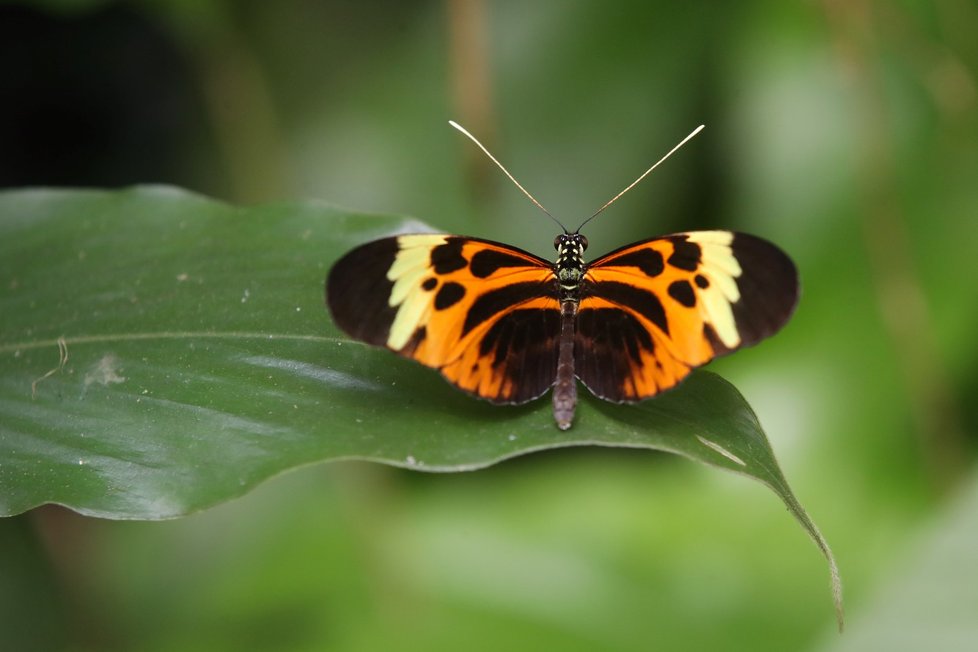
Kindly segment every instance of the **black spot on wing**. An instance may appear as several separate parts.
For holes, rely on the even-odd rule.
[[[444,310],[456,304],[465,296],[466,290],[461,284],[454,282],[446,282],[439,290],[435,296],[434,307],[437,310]]]
[[[675,300],[682,305],[688,308],[693,308],[696,304],[696,296],[689,282],[685,280],[679,280],[671,283],[668,288],[668,294]]]
[[[702,289],[706,289],[710,287],[710,283],[708,278],[700,274],[695,274],[694,280],[697,286]]]
[[[476,327],[497,314],[526,301],[544,296],[554,296],[555,292],[552,283],[524,282],[509,285],[483,294],[474,301],[467,314],[462,331],[463,336]]]
[[[674,251],[668,259],[668,264],[673,267],[687,271],[696,271],[700,264],[702,252],[699,245],[689,241],[686,235],[670,237],[670,240],[674,246]]]
[[[385,345],[391,325],[396,315],[396,308],[390,306],[388,302],[394,284],[386,276],[399,250],[397,238],[386,238],[362,245],[350,251],[334,264],[327,277],[325,287],[326,303],[336,325],[351,337],[375,345]]]
[[[473,254],[470,266],[470,270],[473,275],[478,278],[486,278],[490,276],[500,269],[508,267],[525,267],[533,265],[527,259],[521,256],[511,253],[494,249],[482,249]]]
[[[634,370],[640,368],[642,350],[652,354],[655,348],[652,337],[637,318],[623,310],[608,308],[594,309],[581,309],[577,316],[575,340],[575,366],[576,374],[592,393],[606,400],[620,402],[631,398],[625,388],[634,383]]]
[[[661,274],[664,270],[664,261],[661,253],[650,247],[637,248],[632,251],[616,257],[607,263],[616,266],[629,266],[638,268],[641,272],[650,277],[655,277]]]
[[[437,279],[434,277],[429,277],[422,283],[421,287],[426,291],[430,291],[434,290],[438,283]]]
[[[490,360],[494,373],[500,373],[509,380],[513,388],[511,395],[499,398],[496,402],[513,403],[522,403],[538,397],[547,391],[555,382],[558,350],[557,342],[560,329],[560,311],[555,309],[516,309],[505,313],[489,328],[479,344],[479,353]]]
[[[643,316],[657,326],[664,333],[669,334],[669,327],[666,313],[659,298],[653,293],[629,284],[610,281],[603,282],[587,283],[584,287],[584,295],[591,295],[603,298],[622,306],[627,307]]]
[[[462,249],[465,239],[456,237],[449,237],[445,243],[437,246],[432,249],[430,255],[430,263],[436,274],[442,275],[450,273],[466,267],[468,262],[462,254]]]

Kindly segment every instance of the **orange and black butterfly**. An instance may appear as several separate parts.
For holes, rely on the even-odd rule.
[[[772,335],[786,323],[795,307],[799,293],[797,271],[789,257],[775,245],[755,236],[720,230],[679,233],[630,244],[589,263],[583,258],[588,242],[578,229],[555,237],[556,263],[508,245],[475,238],[440,234],[399,235],[370,242],[351,250],[332,267],[326,282],[326,301],[337,325],[352,337],[388,349],[440,371],[447,380],[464,391],[497,404],[521,404],[539,397],[553,387],[553,409],[558,428],[570,428],[576,405],[576,378],[599,398],[618,403],[641,401],[676,386],[697,366]]]

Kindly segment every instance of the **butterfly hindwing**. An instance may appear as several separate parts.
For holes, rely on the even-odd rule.
[[[458,388],[497,403],[523,403],[544,394],[554,382],[561,315],[551,263],[526,252],[494,242],[440,234],[390,236],[355,248],[334,265],[327,280],[327,301],[337,324],[352,337],[389,349],[439,371]]]
[[[624,247],[598,259],[589,266],[582,288],[575,339],[576,376],[597,396],[614,402],[642,400],[677,385],[693,369],[719,356],[756,342],[778,330],[792,314],[799,294],[796,267],[781,250],[761,238],[727,231],[697,231],[656,238]]]

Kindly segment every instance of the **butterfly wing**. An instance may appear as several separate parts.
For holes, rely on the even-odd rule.
[[[463,390],[496,403],[522,403],[542,395],[554,384],[560,322],[555,279],[550,263],[522,250],[485,240],[438,234],[396,236],[368,243],[349,252],[333,266],[326,281],[326,300],[336,324],[352,337],[388,349],[440,371],[447,380]]]
[[[788,256],[773,244],[754,236],[726,231],[699,231],[672,235],[640,242],[612,252],[590,265],[583,284],[575,337],[575,361],[577,377],[598,397],[617,402],[642,400],[676,385],[696,367],[716,357],[755,343],[781,329],[795,309],[799,293],[797,270]]]

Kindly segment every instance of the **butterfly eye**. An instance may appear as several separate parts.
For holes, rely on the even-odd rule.
[[[555,250],[559,250],[562,238],[562,235],[557,235],[554,240],[553,243]]]
[[[580,237],[580,242],[582,247],[582,251],[587,249],[588,247],[588,241],[586,237],[582,235]]]

